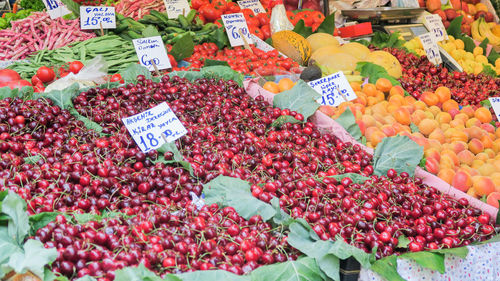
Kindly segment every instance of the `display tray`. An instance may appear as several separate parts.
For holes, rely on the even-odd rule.
[[[402,8],[382,7],[377,8],[369,9],[350,9],[342,10],[342,15],[347,17],[353,20],[370,20],[374,19],[381,20],[397,20],[415,18],[417,17],[426,10],[423,8]]]

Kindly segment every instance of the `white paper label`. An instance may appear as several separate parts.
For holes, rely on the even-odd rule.
[[[334,36],[335,40],[336,38],[340,45],[341,45],[351,42],[347,40],[344,40],[343,38],[339,36]]]
[[[71,13],[66,7],[60,0],[43,0],[43,2],[46,7],[48,13],[51,18],[51,19],[55,19]]]
[[[245,19],[242,13],[234,13],[232,14],[226,14],[221,16],[223,22],[231,45],[233,47],[240,46],[244,45],[244,41],[240,35],[240,34],[244,36],[248,44],[252,44],[253,42],[250,36],[250,33]]]
[[[242,0],[237,2],[241,9],[251,9],[254,13],[256,15],[260,13],[266,13],[266,11],[262,5],[259,0]]]
[[[429,32],[418,36],[422,42],[423,48],[426,53],[427,57],[428,60],[435,65],[438,65],[442,63],[442,60],[436,40],[433,34]]]
[[[254,34],[250,34],[251,38],[253,41],[255,45],[255,47],[263,51],[268,52],[276,50],[270,45],[265,42],[255,35]],[[286,58],[288,57],[283,54],[284,53],[279,52],[280,55]]]
[[[80,6],[80,22],[82,30],[93,29],[100,29],[102,24],[102,29],[116,29],[116,20],[115,7],[111,7],[101,6],[100,7],[94,6]]]
[[[155,70],[155,69],[152,63],[153,62],[159,70],[171,68],[170,60],[169,60],[166,49],[160,36],[155,36],[146,38],[134,39],[133,42],[140,64],[146,67],[151,71]]]
[[[330,75],[313,81],[308,82],[308,85],[314,89],[317,92],[323,96],[317,100],[320,104],[324,105],[337,106],[346,101],[350,101],[356,99],[357,97],[354,91],[350,85],[343,72],[341,71]]]
[[[186,15],[191,11],[190,6],[187,0],[164,0],[164,2],[166,9],[167,14],[169,19],[175,19],[180,15]]]
[[[440,16],[436,14],[431,14],[433,15],[428,15],[424,17],[424,24],[429,31],[430,32],[434,34],[438,42],[449,39],[445,28],[443,24]]]
[[[122,119],[122,121],[129,132],[141,150],[145,153],[152,150],[157,149],[163,145],[165,141],[162,134],[164,134],[168,143],[172,142],[185,135],[188,132],[166,102],[164,102],[144,112]]]
[[[490,97],[489,100],[492,107],[494,111],[498,121],[499,119],[500,121],[500,97]]]

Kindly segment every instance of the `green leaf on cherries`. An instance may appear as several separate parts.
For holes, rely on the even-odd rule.
[[[355,117],[349,107],[346,108],[346,109],[335,121],[341,125],[355,140],[360,141],[363,135],[362,134],[358,124],[356,122]]]
[[[321,271],[317,263],[313,258],[307,257],[303,257],[294,261],[290,261],[259,267],[250,273],[251,280],[277,280],[290,281],[295,280],[308,281],[325,280],[325,275]],[[222,280],[235,280],[233,279],[219,279]],[[332,260],[326,260],[326,262],[330,262]],[[208,280],[206,279],[197,279],[200,280]]]
[[[359,184],[363,183],[370,178],[363,176],[359,174],[353,173],[346,173],[344,174],[337,175],[331,176],[327,176],[333,178],[334,178],[338,181],[342,180],[342,179],[347,177],[351,179],[353,182],[354,183],[359,183]]]
[[[198,271],[176,274],[175,276],[179,278],[179,280],[185,281],[214,280],[218,280],[223,281],[221,280],[242,281],[249,281],[251,280],[250,276],[246,275],[240,276],[224,270],[212,270],[202,271],[198,270]]]
[[[251,192],[249,183],[238,178],[223,176],[219,176],[208,183],[204,184],[203,192],[205,195],[205,202],[209,205],[215,203],[225,206],[232,206],[238,213],[238,214],[248,220],[251,217],[255,215],[260,215],[264,221],[268,221],[277,213],[272,206],[254,197]]]
[[[169,73],[167,73],[168,76],[172,78],[172,77],[177,76],[181,78],[184,78],[192,82],[193,81],[204,78],[202,73],[199,71],[173,71]]]
[[[32,156],[26,157],[23,159],[24,163],[33,165],[35,164],[42,158],[41,155],[36,155]]]
[[[186,58],[191,57],[194,51],[194,45],[193,39],[190,33],[185,33],[172,47],[171,51],[169,53],[174,57],[176,61],[179,61]]]
[[[90,221],[95,221],[99,222],[106,218],[113,218],[117,217],[128,218],[132,217],[125,214],[125,213],[109,211],[103,211],[101,215],[99,215],[91,213],[87,213],[77,214],[78,213],[73,214],[73,216],[75,220],[78,224],[84,224]]]
[[[2,201],[1,209],[1,213],[9,216],[8,225],[8,236],[12,238],[18,245],[22,245],[23,242],[29,231],[29,227],[28,216],[26,210],[27,205],[24,199],[23,200],[20,196],[13,192],[9,192]]]
[[[411,259],[423,267],[440,272],[442,275],[445,271],[444,254],[434,252],[424,251],[407,253],[400,256],[402,258]]]
[[[449,254],[454,255],[463,259],[465,259],[467,256],[469,251],[467,247],[457,247],[459,248],[440,249],[430,250],[430,252],[432,252],[444,254]]]
[[[17,252],[12,254],[7,265],[17,272],[22,274],[27,272],[28,270],[39,277],[44,277],[44,266],[54,261],[57,257],[57,250],[54,248],[46,249],[42,243],[38,241],[33,239],[28,239],[24,245],[24,252]]]
[[[144,75],[147,79],[151,79],[152,75],[148,68],[138,64],[129,64],[124,70],[120,71],[120,73],[125,83],[137,83],[137,76],[140,75]]]
[[[293,88],[289,90],[284,91],[274,96],[273,106],[282,109],[289,109],[298,113],[302,114],[305,121],[310,116],[314,114],[320,105],[316,102],[321,96],[305,82],[303,80],[299,80]]]
[[[398,241],[397,248],[407,248],[411,241],[410,241],[406,236],[402,235],[398,237]]]
[[[370,269],[375,272],[382,277],[383,277],[387,280],[394,281],[404,281],[406,280],[402,278],[397,271],[397,256],[393,255],[382,258],[376,261],[372,264]]]
[[[271,127],[279,128],[286,123],[290,123],[292,124],[298,123],[302,122],[296,119],[293,116],[285,115],[277,118],[271,125]]]
[[[396,136],[394,137],[384,138],[376,147],[373,158],[374,160],[374,174],[379,175],[385,175],[389,169],[395,169],[398,173],[407,172],[410,176],[414,176],[415,169],[423,157],[423,147],[419,145],[406,136]]]
[[[115,271],[115,281],[163,281],[161,280],[168,281],[182,281],[182,279],[171,274],[169,274],[163,279],[148,269],[141,263],[136,267],[128,267]]]
[[[33,93],[33,87],[29,86],[25,86],[20,89],[22,90],[16,89],[11,89],[8,87],[1,87],[0,90],[0,101],[1,99],[10,98],[16,98],[16,97],[24,99],[29,99]]]
[[[103,128],[98,123],[94,122],[86,117],[78,113],[76,109],[72,108],[69,108],[69,112],[78,120],[83,122],[85,127],[90,130],[93,130],[99,133],[102,133]]]
[[[30,232],[30,236],[34,236],[37,230],[43,227],[44,227],[50,222],[54,221],[58,215],[62,214],[67,218],[65,219],[71,220],[72,217],[70,215],[57,212],[44,212],[29,216]]]
[[[49,269],[45,267],[44,272],[43,281],[69,281],[69,280],[66,276],[62,275],[57,275]],[[88,275],[87,275],[83,277],[75,280],[82,281],[96,281],[96,279]]]
[[[276,197],[272,197],[274,198],[270,201],[272,206],[276,212],[272,219],[275,225],[281,225],[288,226],[295,221],[291,216],[281,209],[279,203],[279,199]]]
[[[62,109],[69,109],[73,107],[72,99],[79,94],[80,87],[78,83],[73,83],[72,85],[62,90],[53,90],[47,93],[34,93],[33,96],[34,99],[40,98],[44,98],[49,99],[53,101],[54,105],[58,106]]]
[[[387,71],[383,67],[373,63],[367,62],[358,62],[356,67],[356,71],[359,71],[361,76],[364,77],[368,77],[370,83],[375,84],[378,79],[381,78],[385,78],[391,81],[392,85],[401,85],[399,81],[393,77],[389,75]]]
[[[213,78],[217,78],[225,80],[232,80],[238,83],[238,84],[241,88],[243,85],[244,76],[227,66],[217,65],[213,66],[208,66],[204,67],[199,71],[202,73],[204,78],[208,78],[209,79]]]
[[[192,166],[189,162],[185,161],[182,155],[178,149],[174,141],[170,143],[166,143],[164,144],[159,148],[157,150],[160,154],[159,153],[158,158],[153,162],[156,163],[161,162],[167,164],[177,163],[190,173],[191,176],[195,175],[194,174]],[[165,152],[172,152],[173,154],[173,160],[167,160],[163,157]]]
[[[419,128],[414,123],[410,123],[410,128],[412,133],[420,132]]]

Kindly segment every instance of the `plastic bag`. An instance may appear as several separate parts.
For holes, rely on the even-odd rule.
[[[45,92],[49,92],[52,90],[62,90],[70,86],[76,82],[82,88],[94,86],[105,83],[108,69],[108,65],[102,56],[99,55],[87,63],[87,65],[82,68],[78,74],[69,73],[68,75],[52,83],[45,88]]]
[[[279,31],[288,30],[293,30],[294,26],[293,25],[289,20],[286,13],[285,6],[284,6],[282,1],[280,0],[276,2],[276,4],[272,8],[272,12],[270,21],[270,25],[271,33],[273,34]]]

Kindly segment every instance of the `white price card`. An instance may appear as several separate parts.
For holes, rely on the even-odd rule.
[[[499,119],[500,121],[500,97],[490,97],[489,100],[492,107],[494,111],[498,121]]]
[[[233,47],[244,45],[245,43],[241,36],[242,34],[246,40],[247,44],[252,44],[253,42],[251,39],[249,30],[245,19],[242,13],[235,13],[231,14],[226,14],[221,16],[223,22],[231,45]]]
[[[425,33],[418,36],[422,42],[423,48],[426,53],[427,57],[428,60],[435,65],[438,65],[442,63],[442,59],[439,50],[436,39],[434,35],[435,34],[428,32],[430,33]]]
[[[51,18],[51,19],[55,19],[71,13],[67,8],[61,1],[62,0],[43,0],[43,2],[46,7],[48,13]]]
[[[242,0],[237,2],[241,9],[251,9],[254,13],[256,15],[260,13],[266,13],[266,11],[262,5],[259,0]]]
[[[116,29],[116,20],[115,7],[97,6],[80,6],[80,22],[82,30],[93,29],[100,29],[102,24],[103,29]]]
[[[165,7],[167,12],[168,18],[175,19],[180,15],[186,15],[191,11],[190,6],[187,0],[164,0]]]
[[[341,71],[330,75],[313,81],[308,82],[308,85],[314,89],[317,92],[323,96],[317,100],[320,104],[324,105],[337,106],[344,102],[353,100],[357,98],[356,94],[350,85],[343,72]]]
[[[137,39],[134,39],[133,42],[140,64],[146,67],[151,71],[155,70],[153,63],[154,62],[158,70],[171,68],[170,61],[168,57],[167,52],[163,43],[161,36],[150,37]]]
[[[256,48],[266,52],[274,51],[276,49],[264,41],[255,35],[254,34],[250,34],[250,36],[254,43]],[[283,53],[279,52],[279,54],[286,58],[287,56],[286,57]]]
[[[434,34],[438,42],[449,39],[445,28],[442,22],[442,20],[440,16],[436,14],[431,14],[433,15],[426,15],[424,18],[424,24],[429,31],[430,32]]]
[[[171,109],[166,102],[162,102],[162,103],[144,112],[122,119],[122,121],[129,132],[141,150],[141,151],[146,152],[157,149],[165,143],[164,136],[166,137],[166,141],[170,143],[178,139],[187,133],[186,129],[175,114]]]

